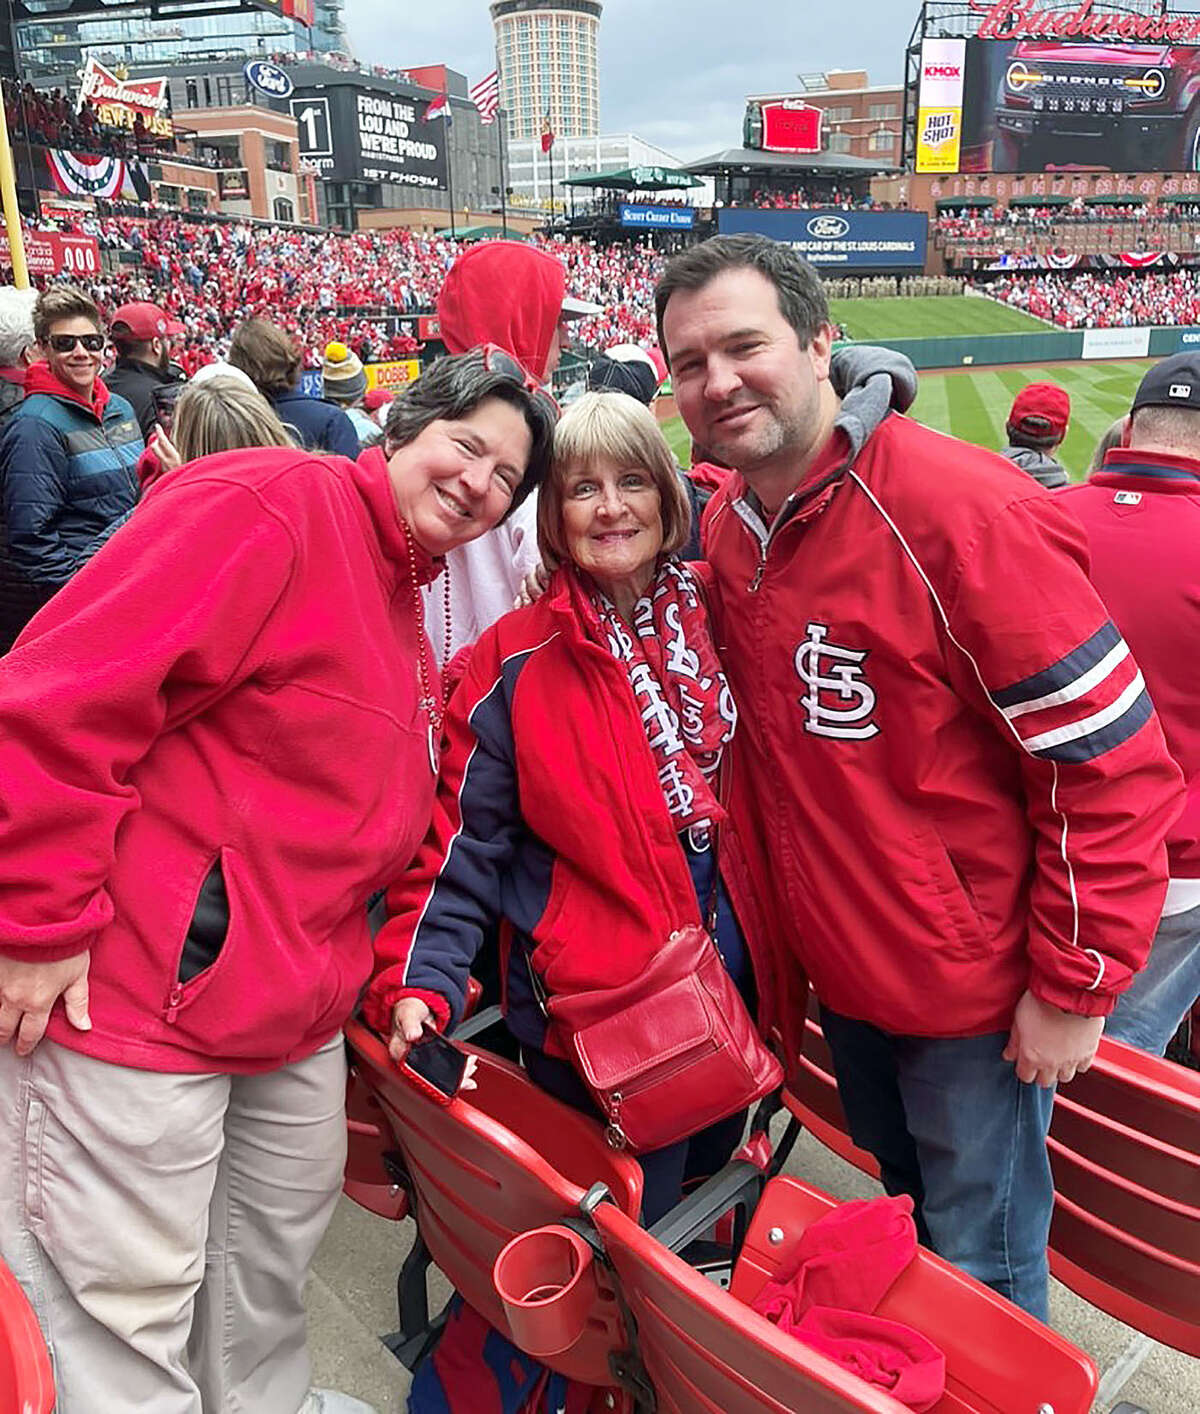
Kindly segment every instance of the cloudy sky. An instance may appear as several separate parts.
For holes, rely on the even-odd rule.
[[[897,82],[902,78],[903,53],[918,7],[917,0],[605,0],[600,29],[601,124],[604,132],[634,132],[686,161],[723,147],[739,145],[745,95],[799,88],[796,75],[838,68],[867,68],[873,83]],[[379,5],[378,0],[346,0],[345,15],[352,45],[359,58],[400,68],[442,62],[466,74],[472,82],[495,66],[493,35],[487,0],[429,0],[422,4]]]

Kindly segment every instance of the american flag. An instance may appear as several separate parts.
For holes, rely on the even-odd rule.
[[[498,70],[493,70],[490,74],[479,81],[469,90],[469,95],[480,114],[482,123],[487,126],[495,120],[499,106],[499,87]]]

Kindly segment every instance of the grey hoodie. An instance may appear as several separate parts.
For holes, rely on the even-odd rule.
[[[1069,478],[1061,463],[1043,451],[1011,445],[1002,448],[1000,454],[1028,473],[1043,486],[1049,489],[1056,489],[1069,485]]]
[[[915,367],[908,358],[885,347],[855,344],[833,354],[830,383],[843,402],[834,424],[845,432],[851,444],[851,457],[856,457],[889,411],[905,412],[915,400],[918,385]]]

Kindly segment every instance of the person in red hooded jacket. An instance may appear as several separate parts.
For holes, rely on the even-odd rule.
[[[555,257],[519,241],[486,241],[472,246],[453,264],[436,301],[441,337],[453,355],[490,343],[515,357],[536,384],[548,384],[558,366],[564,341],[566,321],[600,311],[598,306],[567,296],[564,265]],[[440,662],[445,664],[513,606],[525,575],[539,564],[536,527],[536,497],[532,497],[492,532],[448,555],[445,581],[426,589],[427,625]]]

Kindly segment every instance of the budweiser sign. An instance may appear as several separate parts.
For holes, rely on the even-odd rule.
[[[139,113],[148,132],[159,137],[173,137],[173,123],[167,111],[167,81],[165,77],[130,81],[119,78],[93,57],[89,57],[82,77],[79,106],[88,101],[96,108],[99,121],[106,126],[132,128]]]
[[[1084,0],[1080,3],[1048,7],[1043,0],[970,0],[971,9],[983,16],[976,34],[980,39],[1011,40],[1160,41],[1176,44],[1200,44],[1200,15],[1114,13],[1097,9],[1093,0]]]

